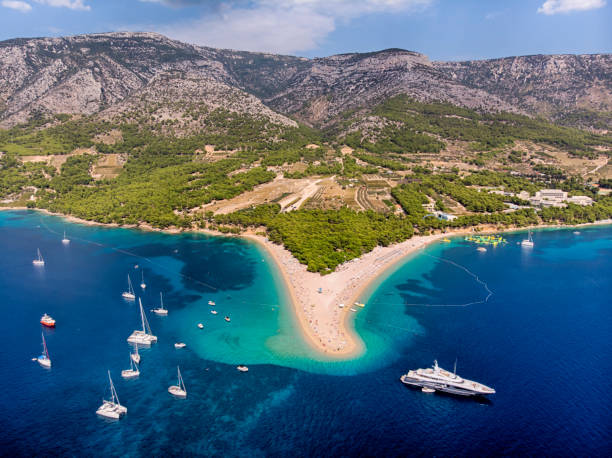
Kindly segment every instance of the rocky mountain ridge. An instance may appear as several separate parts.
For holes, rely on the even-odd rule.
[[[166,111],[161,117],[178,117],[197,106],[203,106],[210,110],[221,108],[244,115],[264,118],[275,124],[294,125],[292,118],[317,127],[325,126],[338,121],[343,112],[373,105],[398,94],[406,94],[419,101],[442,101],[487,112],[500,111],[544,115],[553,119],[560,114],[583,110],[604,112],[612,110],[612,55],[560,56],[530,56],[467,62],[431,62],[425,55],[398,49],[358,54],[346,54],[314,59],[208,48],[186,44],[152,33],[107,33],[58,38],[17,39],[0,42],[0,127],[9,127],[25,121],[36,112],[92,115],[98,113],[104,118],[130,110],[145,110],[157,100],[189,102],[181,109]],[[171,84],[164,89],[163,80]]]

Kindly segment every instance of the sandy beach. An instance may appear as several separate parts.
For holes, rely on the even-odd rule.
[[[249,232],[240,236],[258,243],[268,251],[274,260],[283,278],[289,294],[295,314],[306,339],[314,348],[329,356],[344,359],[356,357],[365,350],[363,342],[349,323],[351,314],[361,312],[361,296],[372,282],[387,270],[407,256],[425,247],[429,244],[447,237],[458,236],[473,232],[471,228],[424,236],[415,236],[401,243],[386,247],[379,246],[370,252],[339,266],[335,272],[325,276],[307,271],[307,267],[299,262],[291,253],[282,246],[273,243],[263,236]],[[579,227],[606,224],[612,224],[612,220],[570,226],[566,225],[544,225],[519,228],[509,228],[501,230],[495,226],[478,226],[478,233],[495,233],[525,231],[530,229]],[[120,227],[119,225],[99,223],[54,213],[44,210],[34,209],[45,213],[63,217],[72,222],[89,225]],[[157,229],[145,224],[121,226],[149,231],[159,231],[176,234],[184,231],[177,228]],[[202,229],[186,230],[218,236],[229,236],[219,232]],[[0,210],[28,210],[20,207],[0,207]]]

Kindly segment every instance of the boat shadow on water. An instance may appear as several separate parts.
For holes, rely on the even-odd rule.
[[[451,393],[436,390],[434,393],[429,394],[445,398],[452,399],[456,402],[470,403],[474,403],[482,405],[492,406],[495,403],[491,399],[483,395],[470,395],[472,396],[459,395]],[[421,391],[421,387],[405,385],[404,386],[408,389],[415,392]],[[425,396],[428,393],[420,393]]]

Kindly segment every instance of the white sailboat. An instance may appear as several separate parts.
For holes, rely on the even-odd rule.
[[[110,373],[108,370],[109,384],[110,382],[111,400],[103,400],[103,404],[97,409],[96,413],[101,416],[112,419],[119,419],[123,414],[127,413],[127,408],[121,405],[118,398]]]
[[[33,265],[38,266],[44,266],[45,264],[44,260],[41,254],[40,249],[37,249],[37,259],[35,259],[32,261]]]
[[[534,243],[532,237],[532,232],[530,231],[528,231],[528,239],[526,239],[522,240],[521,245],[524,247],[533,247],[534,245]]]
[[[124,291],[122,294],[122,297],[128,300],[135,300],[135,294],[132,285],[130,275],[129,277],[129,273],[127,277],[128,279],[128,291]]]
[[[140,286],[143,290],[144,289],[146,288],[146,284],[144,280],[144,270],[141,270],[141,282]]]
[[[66,236],[66,232],[64,229],[64,236],[63,234],[62,244],[66,245],[70,243],[70,238],[69,240]]]
[[[163,297],[161,291],[160,293],[160,307],[152,310],[155,314],[162,316],[167,316],[168,314],[168,310],[164,308],[163,303]]]
[[[128,337],[127,341],[130,343],[150,346],[152,343],[157,342],[157,337],[153,335],[144,311],[141,301],[139,297],[139,305],[141,317],[142,330],[136,330]]]
[[[43,351],[41,355],[37,358],[38,363],[42,366],[46,368],[50,368],[51,366],[51,362],[46,344],[45,337],[44,339],[44,334],[40,334],[42,335],[42,341]]]
[[[168,388],[168,392],[174,396],[177,397],[182,398],[186,398],[187,394],[183,379],[180,372],[180,369],[177,365],[178,380],[177,385],[173,385]]]
[[[134,361],[132,357],[132,354],[130,354],[130,369],[124,370],[122,370],[121,375],[124,378],[133,378],[138,377],[140,373],[139,370],[138,366]]]
[[[135,353],[131,353],[130,356],[134,363],[139,364],[140,364],[141,357],[138,351],[138,345],[134,345]]]

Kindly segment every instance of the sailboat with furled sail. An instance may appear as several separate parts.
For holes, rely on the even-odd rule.
[[[180,369],[177,365],[177,368],[178,378],[177,385],[173,385],[168,388],[168,392],[174,396],[177,397],[182,398],[186,398],[187,396],[186,388],[180,371]]]
[[[162,292],[160,292],[160,307],[153,309],[152,311],[157,315],[163,316],[167,316],[168,314],[168,310],[164,308]]]
[[[121,405],[118,398],[110,373],[108,370],[109,385],[110,384],[111,399],[107,400],[103,399],[103,404],[97,409],[96,413],[101,416],[111,419],[119,419],[123,415],[127,413],[127,408]]]
[[[41,254],[40,249],[37,249],[37,258],[32,261],[33,265],[38,266],[44,266],[45,264],[45,262]]]
[[[140,364],[141,357],[138,351],[138,345],[134,345],[134,349],[135,351],[134,353],[130,353],[131,360],[133,360],[135,364]]]
[[[129,277],[129,273],[127,276],[128,280],[128,291],[123,291],[122,296],[124,299],[132,301],[135,300],[135,295],[130,276]]]
[[[139,370],[138,366],[134,361],[131,354],[130,355],[130,369],[122,370],[121,375],[124,378],[133,378],[138,377],[140,373]]]
[[[37,358],[38,363],[43,367],[48,368],[52,367],[51,366],[51,362],[46,344],[45,337],[44,339],[44,334],[40,334],[42,335],[42,342],[43,350],[42,354]]]
[[[139,304],[141,319],[142,326],[142,330],[136,330],[128,337],[127,342],[134,344],[150,346],[152,343],[157,342],[157,337],[153,335],[144,311],[141,300],[139,297]]]
[[[64,229],[64,232],[62,242],[63,245],[68,245],[70,242],[70,238],[69,240],[66,236],[66,232]]]

